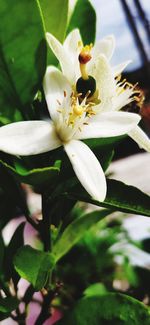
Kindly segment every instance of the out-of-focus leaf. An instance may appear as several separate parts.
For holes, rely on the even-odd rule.
[[[127,185],[122,182],[116,180],[108,179],[107,182],[107,194],[106,198],[104,202],[100,202],[96,201],[89,197],[86,193],[80,186],[80,185],[74,187],[74,191],[73,189],[69,194],[69,192],[64,194],[66,195],[70,195],[72,200],[73,199],[77,199],[81,201],[86,202],[110,209],[124,212],[129,213],[140,214],[146,216],[150,216],[150,196],[144,193],[137,188],[133,186]]]
[[[103,210],[101,211],[95,211],[91,213],[85,215],[75,220],[66,228],[61,236],[55,244],[52,251],[55,256],[56,261],[57,261],[69,251],[85,234],[93,225],[102,219],[109,214],[110,214],[110,210]]]
[[[62,42],[64,39],[66,30],[68,14],[68,0],[57,0],[53,1],[47,0],[38,0],[41,8],[43,19],[45,31],[48,32],[52,33],[58,40]],[[57,61],[49,47],[48,52],[48,64],[55,64],[58,62]]]
[[[56,324],[63,325],[90,325],[88,324],[97,325],[109,324],[122,325],[138,325],[143,324],[141,325],[146,325],[150,323],[150,310],[142,303],[137,300],[126,295],[119,294],[113,293],[109,293],[104,295],[94,297],[84,298],[78,301],[75,306],[73,310],[71,311],[60,321]]]
[[[101,283],[95,283],[91,285],[87,288],[86,289],[84,292],[85,297],[99,296],[102,295],[106,294],[108,292],[104,285]]]
[[[92,5],[89,0],[78,0],[76,4],[72,15],[70,20],[67,32],[69,33],[71,31],[75,28],[79,28],[84,44],[89,44],[95,40],[96,26],[96,14],[94,9]]]
[[[2,320],[9,317],[10,313],[18,307],[19,302],[17,298],[13,297],[9,297],[5,298],[0,298],[0,320]]]
[[[34,249],[28,245],[25,246],[20,248],[17,253],[15,257],[14,262],[15,268],[21,277],[29,281],[34,287],[37,291],[41,290],[44,286],[47,280],[48,275],[54,265],[54,258],[52,254],[47,253]]]
[[[0,68],[1,72],[0,79],[0,113],[14,121],[15,110],[18,109],[24,110],[24,114],[26,114],[27,105],[32,101],[40,84],[42,81],[46,66],[46,45],[40,12],[36,0],[29,1],[23,0],[17,0],[13,1],[9,0],[1,0],[0,7]]]

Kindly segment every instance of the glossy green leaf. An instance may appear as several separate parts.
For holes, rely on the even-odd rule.
[[[54,258],[51,254],[47,253],[34,249],[28,245],[25,246],[20,248],[17,253],[14,259],[14,263],[16,271],[18,272],[21,277],[29,281],[34,287],[37,291],[41,290],[44,286],[47,280],[48,275],[54,265]]]
[[[121,294],[111,293],[95,297],[84,298],[78,301],[73,310],[70,312],[59,322],[56,324],[63,325],[90,325],[88,324],[97,325],[102,325],[106,324],[111,325],[111,324],[120,325],[148,325],[150,322],[150,310],[142,303],[135,299],[125,295]]]
[[[44,28],[46,32],[49,32],[53,34],[59,41],[63,42],[65,35],[67,25],[68,11],[68,0],[57,0],[53,1],[49,0],[38,0],[40,5],[43,18]],[[54,64],[57,62],[52,52],[49,47],[48,52],[48,63],[50,64]]]
[[[69,33],[71,31],[75,28],[79,28],[84,44],[89,44],[95,40],[96,26],[96,14],[94,9],[90,1],[88,0],[77,0],[77,2],[74,10],[70,20],[67,32]]]
[[[16,163],[16,169],[8,164],[2,161],[0,161],[0,164],[5,167],[8,171],[10,173],[19,181],[24,183],[29,184],[33,186],[45,186],[51,182],[55,180],[59,173],[60,167],[52,167],[38,168],[30,170],[27,170],[20,165],[17,165]]]
[[[127,185],[122,182],[116,180],[108,179],[107,182],[107,194],[106,198],[104,202],[99,202],[92,199],[86,193],[83,189],[81,189],[80,185],[76,186],[72,192],[65,193],[65,195],[69,194],[72,199],[77,199],[81,201],[86,202],[117,211],[120,211],[128,213],[140,214],[146,216],[150,216],[150,196],[144,193],[137,188],[129,185]]]
[[[13,1],[9,0],[1,0],[0,5],[0,68],[1,72],[0,79],[0,113],[12,120],[14,120],[15,110],[18,109],[24,110],[24,115],[26,115],[27,106],[33,99],[39,86],[42,81],[46,66],[46,43],[44,37],[44,32],[40,12],[36,0],[27,1],[25,0],[17,0]]]
[[[103,210],[101,211],[95,211],[91,213],[85,215],[75,220],[66,228],[61,236],[55,244],[52,251],[55,256],[56,261],[58,260],[68,252],[85,234],[94,224],[101,220],[111,212],[108,210]]]
[[[9,317],[10,313],[18,307],[19,302],[17,298],[13,297],[8,297],[4,298],[0,298],[0,320],[2,320]]]

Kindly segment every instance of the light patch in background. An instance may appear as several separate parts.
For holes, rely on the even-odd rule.
[[[121,4],[121,0],[90,0],[96,10],[97,18],[97,31],[96,40],[100,39],[109,34],[114,34],[116,38],[116,50],[114,55],[112,59],[112,63],[115,64],[131,59],[132,63],[126,68],[126,71],[132,71],[137,69],[141,67],[142,65],[141,59],[132,33],[128,24],[127,23],[126,17]],[[145,32],[145,30],[139,18],[139,14],[136,10],[133,0],[128,0],[127,3],[130,7],[130,9],[134,18],[142,41],[148,57],[150,58],[150,48],[149,41]],[[145,12],[148,19],[150,20],[150,2],[147,0],[142,0],[141,4]]]

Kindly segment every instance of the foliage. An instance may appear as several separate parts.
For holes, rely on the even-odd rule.
[[[43,324],[50,316],[50,309],[60,309],[65,316],[57,324],[96,324],[148,324],[150,317],[149,309],[142,302],[149,294],[148,280],[149,276],[149,270],[132,265],[124,253],[120,252],[123,262],[120,264],[115,261],[116,254],[111,248],[122,239],[136,247],[139,243],[132,242],[122,227],[121,219],[124,213],[139,214],[150,217],[150,197],[139,189],[116,180],[107,178],[107,195],[104,202],[99,202],[92,199],[82,187],[76,177],[66,153],[61,147],[47,153],[43,153],[36,156],[20,157],[0,152],[0,320],[10,317],[19,324],[26,322],[30,305],[34,300],[34,293],[38,291],[40,298],[37,302],[38,306],[41,311],[36,324]],[[90,0],[77,0],[72,16],[68,22],[68,0],[58,0],[52,1],[44,0],[16,1],[12,3],[8,0],[1,0],[0,7],[0,65],[1,69],[0,84],[0,126],[21,120],[32,120],[47,119],[48,113],[42,84],[47,64],[59,65],[51,50],[46,47],[45,32],[49,32],[56,36],[60,42],[64,41],[66,35],[75,28],[79,28],[84,43],[89,44],[95,40],[96,24],[96,14]],[[106,172],[112,160],[116,147],[125,136],[98,139],[89,139],[84,141],[92,150],[101,163],[102,169]],[[30,201],[39,194],[42,201],[41,211],[33,213]],[[125,280],[128,286],[124,294],[122,289],[114,287],[115,280],[120,281],[122,286]],[[24,280],[29,284],[23,296],[19,291],[19,286]],[[6,242],[4,235],[7,228],[11,229],[11,238]],[[97,206],[96,210],[86,211],[90,204]],[[114,217],[113,211],[119,211],[119,217]],[[23,302],[24,307],[19,306]],[[28,237],[26,234],[28,226]],[[15,224],[15,230],[12,229]]]

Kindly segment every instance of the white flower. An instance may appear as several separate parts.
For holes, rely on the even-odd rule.
[[[85,143],[79,140],[90,138],[94,138],[118,136],[128,133],[138,124],[140,117],[136,114],[121,112],[103,112],[97,114],[97,107],[85,97],[82,101],[78,95],[73,91],[71,86],[66,77],[58,69],[48,66],[44,81],[44,87],[45,95],[51,120],[47,121],[30,121],[18,122],[7,125],[0,128],[0,150],[15,155],[32,155],[49,151],[57,148],[63,145],[72,165],[76,175],[83,186],[90,195],[90,196],[99,201],[104,201],[106,194],[106,182],[104,173],[99,162],[93,153]],[[105,79],[103,85],[105,86]],[[104,90],[105,95],[107,95]]]
[[[131,85],[125,81],[121,82],[117,78],[130,61],[124,62],[114,67],[111,67],[109,62],[113,54],[115,47],[115,40],[113,35],[110,35],[99,41],[92,47],[90,45],[90,49],[91,59],[86,66],[86,72],[87,76],[91,76],[95,78],[96,82],[96,91],[93,97],[92,96],[92,101],[99,102],[97,106],[97,111],[102,112],[102,111],[106,112],[119,111],[123,107],[129,103],[134,100],[134,94],[136,97],[137,91],[134,86]],[[87,46],[83,47],[82,39],[77,28],[68,35],[63,45],[52,35],[49,33],[46,34],[47,40],[51,48],[55,55],[58,59],[63,73],[68,79],[74,90],[76,87],[77,80],[84,74],[84,70],[81,65],[79,61],[79,56],[82,51],[89,52],[86,49]],[[150,152],[150,141],[146,134],[142,130],[138,125],[132,130],[127,133],[139,146],[149,152]]]

